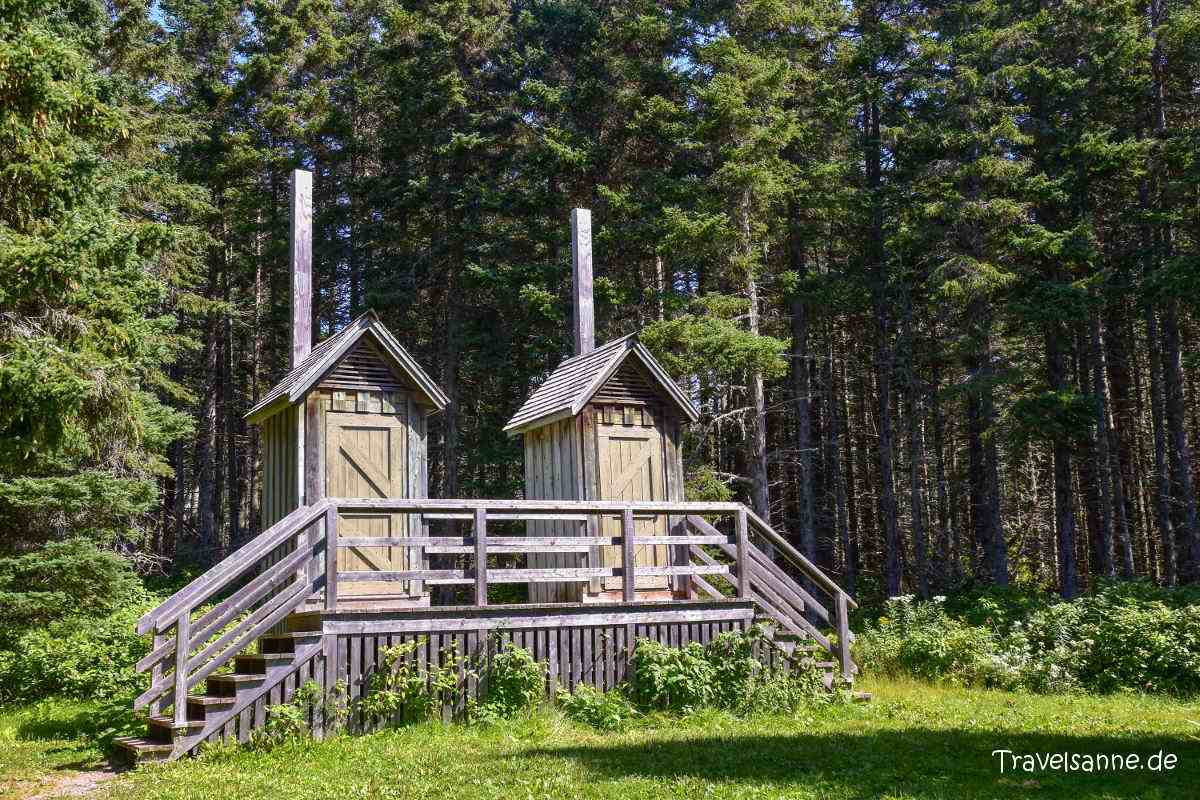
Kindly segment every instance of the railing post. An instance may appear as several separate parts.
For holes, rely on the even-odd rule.
[[[849,625],[847,596],[845,592],[839,591],[836,595],[836,618],[838,642],[838,653],[843,676],[846,681],[851,681],[853,676],[853,663],[851,659],[851,649]]]
[[[190,610],[185,608],[178,618],[176,625],[176,644],[173,705],[174,709],[174,723],[179,726],[186,722],[187,709],[186,705],[188,688],[187,683],[188,671],[187,667],[190,653]]]
[[[487,511],[481,507],[475,509],[474,516],[475,583],[476,607],[487,607],[487,594],[488,590],[487,573]]]
[[[332,506],[326,511],[324,524],[325,530],[325,607],[327,611],[336,611],[338,602],[337,560],[338,552],[338,536],[337,523],[338,511],[336,506]]]
[[[170,660],[168,655],[153,664],[151,671],[150,686],[158,685],[165,674],[165,669]],[[151,715],[159,715],[166,709],[162,694],[152,702],[149,709]],[[155,652],[170,638],[165,634],[156,631],[153,637],[153,643],[152,647]]]
[[[624,602],[631,603],[636,600],[636,576],[634,539],[635,533],[634,515],[632,508],[624,508],[622,516],[622,562],[623,596]]]
[[[690,575],[677,575],[672,578],[675,593],[689,599],[695,599],[695,590]],[[668,549],[671,554],[670,562],[674,566],[682,567],[690,565],[690,549],[687,545],[675,545]],[[688,529],[686,517],[675,515],[668,515],[668,530],[671,535],[686,535]]]
[[[749,569],[750,557],[748,535],[748,519],[746,510],[744,508],[737,513],[736,520],[736,561],[737,595],[739,599],[748,599],[750,594]]]

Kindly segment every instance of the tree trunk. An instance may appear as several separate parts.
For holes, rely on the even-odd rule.
[[[1076,519],[1073,501],[1071,456],[1072,444],[1061,437],[1056,437],[1052,445],[1053,454],[1055,523],[1057,536],[1060,591],[1063,598],[1069,600],[1078,595],[1078,581],[1076,563]],[[1052,391],[1064,393],[1069,390],[1066,360],[1061,348],[1065,337],[1060,325],[1055,324],[1047,327],[1046,346],[1048,369],[1048,381]]]
[[[769,476],[767,459],[766,406],[763,376],[761,370],[751,367],[749,379],[752,409],[752,426],[751,449],[748,466],[752,483],[752,503],[756,512],[768,525],[772,524]],[[760,333],[758,283],[752,263],[750,231],[751,196],[747,188],[742,194],[739,208],[742,243],[747,272],[746,276],[749,305],[749,330],[756,336]]]
[[[809,306],[798,291],[790,299],[792,346],[791,368],[795,398],[797,462],[798,466],[798,535],[802,552],[813,561],[817,562],[817,547],[815,527],[813,456],[811,429],[809,330]],[[790,268],[802,279],[807,276],[807,255],[794,218],[789,239]]]

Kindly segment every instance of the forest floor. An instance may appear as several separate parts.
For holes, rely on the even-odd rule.
[[[267,752],[222,747],[195,759],[113,775],[104,771],[100,750],[89,742],[88,706],[58,703],[0,711],[0,799],[60,797],[254,799],[259,798],[418,798],[468,800],[479,798],[716,798],[882,798],[916,800],[939,798],[1196,798],[1200,781],[1200,703],[1145,696],[1041,696],[929,686],[915,682],[867,682],[876,697],[871,703],[823,709],[796,716],[737,718],[710,711],[682,718],[646,718],[619,734],[604,734],[570,724],[551,711],[501,727],[420,725],[368,736],[283,746]],[[1001,772],[999,749],[1019,754],[1138,755],[1139,769],[1070,772],[1059,769],[1014,770],[1010,756]]]

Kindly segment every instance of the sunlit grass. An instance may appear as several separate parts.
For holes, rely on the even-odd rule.
[[[621,733],[603,734],[571,724],[551,709],[526,720],[495,728],[423,725],[367,736],[285,746],[265,753],[227,747],[170,765],[145,767],[103,788],[117,799],[164,798],[405,798],[437,800],[487,798],[804,798],[983,798],[1025,796],[1053,798],[1196,798],[1200,773],[1200,705],[1138,695],[1048,697],[927,685],[911,681],[867,681],[861,686],[876,694],[871,704],[815,709],[798,715],[739,719],[719,712],[643,719]],[[1139,772],[1000,774],[993,749],[1018,752],[1139,753],[1144,757],[1160,749],[1176,754],[1179,764],[1171,772]]]

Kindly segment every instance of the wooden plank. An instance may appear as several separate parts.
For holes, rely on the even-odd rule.
[[[168,618],[173,622],[183,607],[194,608],[222,589],[231,580],[246,572],[252,565],[276,547],[325,513],[327,500],[317,504],[295,510],[173,595],[157,607],[140,618],[137,627],[138,634],[145,634]]]
[[[798,551],[751,510],[745,509],[750,521],[760,533],[786,557],[798,566],[804,574],[815,582],[832,595],[843,593],[840,587],[821,570]],[[858,607],[854,600],[847,596],[847,604],[853,609]]]
[[[475,510],[474,527],[474,543],[475,599],[475,604],[480,607],[486,606],[487,602],[489,570],[487,564],[487,511],[481,508]]]
[[[838,645],[837,650],[843,677],[847,682],[853,679],[854,665],[851,659],[850,647],[849,612],[848,596],[843,592],[836,594],[835,603],[837,622]]]
[[[290,237],[292,329],[291,368],[297,367],[311,352],[312,334],[312,172],[297,169],[292,171],[290,183],[291,196]]]
[[[554,553],[587,553],[591,548],[587,545],[557,545],[549,546],[527,545],[488,545],[488,552],[494,554]],[[431,554],[462,555],[473,554],[476,549],[472,546],[428,546],[425,551]]]
[[[576,208],[571,210],[571,237],[575,351],[576,355],[590,353],[595,347],[591,233],[591,215],[588,209]]]
[[[343,512],[360,510],[429,513],[452,512],[472,512],[477,508],[485,508],[491,513],[507,511],[547,515],[558,513],[621,515],[627,508],[639,515],[662,514],[734,514],[746,507],[738,503],[655,500],[636,501],[574,500],[503,500],[375,498],[331,498]]]
[[[508,513],[499,513],[490,515],[493,521],[519,521],[545,519],[547,514],[534,512],[528,513],[510,512]],[[425,519],[434,520],[472,520],[474,515],[470,512],[445,512],[441,513],[427,513],[422,515]],[[553,520],[564,521],[572,521],[581,522],[590,519],[588,514],[560,514],[553,515]]]
[[[730,537],[723,534],[716,535],[667,535],[639,536],[634,538],[634,546],[647,545],[651,546],[666,545],[721,544],[730,544]]]
[[[633,511],[627,507],[623,512],[622,521],[622,566],[621,570],[623,599],[626,602],[633,602],[636,598],[635,584],[637,571],[635,559],[634,540],[635,532]]]
[[[474,570],[460,569],[433,569],[427,570],[377,571],[358,570],[340,572],[340,581],[393,583],[417,579],[422,579],[429,583],[449,585],[454,584],[475,584]],[[497,583],[554,582],[585,580],[594,577],[612,577],[620,570],[613,568],[559,568],[510,569],[487,569],[487,581]]]
[[[420,633],[484,629],[488,630],[503,629],[518,631],[556,626],[564,630],[573,627],[631,623],[710,621],[753,619],[753,609],[742,607],[731,607],[723,609],[689,610],[646,612],[608,613],[599,612],[566,619],[551,616],[531,617],[463,617],[455,619],[403,618],[398,617],[383,621],[347,621],[333,620],[325,622],[325,630],[344,635],[360,635],[397,632]]]
[[[176,725],[180,725],[186,721],[186,699],[189,686],[187,682],[190,647],[190,611],[184,611],[179,616],[176,623],[175,648],[174,692],[172,699],[174,707],[174,720]]]
[[[731,568],[727,565],[720,564],[712,565],[704,565],[690,564],[686,566],[670,567],[637,567],[637,577],[650,576],[713,575],[731,575]]]
[[[746,513],[743,509],[735,516],[736,555],[735,559],[737,584],[737,596],[744,599],[749,596],[750,588],[750,563],[748,535],[748,519]]]
[[[338,547],[340,546],[338,534],[338,514],[335,508],[330,507],[326,512],[324,524],[326,540],[325,553],[325,593],[325,609],[331,611],[336,610],[338,605],[338,576],[337,557]]]

